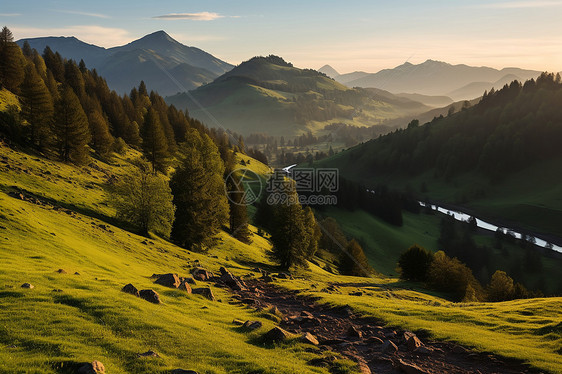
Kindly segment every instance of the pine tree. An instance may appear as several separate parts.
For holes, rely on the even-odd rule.
[[[19,87],[24,78],[24,74],[25,58],[20,48],[13,40],[13,36],[10,30],[4,26],[0,33],[0,84],[2,85],[14,93],[19,93]]]
[[[145,117],[141,135],[143,140],[143,150],[146,157],[151,164],[154,174],[158,171],[165,173],[167,168],[169,155],[168,150],[167,140],[158,115],[154,109],[150,108]]]
[[[70,86],[66,85],[63,88],[60,99],[56,102],[55,109],[54,130],[57,137],[58,147],[58,151],[61,159],[66,162],[71,161],[80,164],[85,163],[88,158],[88,150],[87,145],[91,138],[89,130],[87,117],[76,95]]]
[[[22,48],[22,52],[24,56],[31,59],[33,56],[33,52],[31,47],[30,46],[28,41],[26,40],[23,45]]]
[[[59,53],[55,53],[47,46],[44,50],[43,54],[43,58],[47,67],[52,73],[56,81],[62,83],[64,82],[64,64],[62,58]]]
[[[347,245],[345,253],[342,253],[340,260],[340,272],[343,274],[359,276],[369,276],[372,270],[364,253],[363,249],[358,242],[353,238]]]
[[[31,128],[31,143],[37,146],[41,150],[52,141],[51,124],[52,125],[54,105],[49,91],[44,82],[38,74],[36,69],[31,61],[26,67],[24,80],[21,86],[22,110],[22,116],[29,124]]]
[[[309,259],[313,257],[317,251],[319,242],[322,235],[322,232],[315,218],[314,213],[310,207],[306,207],[304,210],[304,223],[306,228],[308,232],[309,239],[309,243],[307,251],[307,258]]]
[[[231,169],[227,176],[226,184],[230,210],[230,232],[233,237],[245,243],[251,243],[251,232],[249,228],[249,225],[247,209],[247,203],[245,199],[245,190],[240,175],[233,173]]]
[[[172,239],[180,245],[189,249],[201,248],[210,243],[212,238],[228,220],[228,204],[225,194],[223,178],[224,168],[216,147],[210,138],[204,134],[200,136],[196,130],[190,130],[189,141],[181,150],[183,159],[171,179],[170,184],[174,198],[174,203],[177,207],[174,224],[172,230]]]
[[[91,141],[92,147],[102,155],[108,154],[114,141],[112,136],[109,131],[109,128],[107,122],[100,111],[96,110],[91,110],[88,115],[88,119],[91,136],[92,136]]]

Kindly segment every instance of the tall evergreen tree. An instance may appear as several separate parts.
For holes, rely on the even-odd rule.
[[[150,108],[145,116],[142,130],[143,150],[146,157],[151,164],[154,174],[158,171],[165,173],[168,165],[168,160],[169,156],[166,136],[160,122],[159,115],[154,109]]]
[[[340,272],[344,274],[350,275],[361,276],[368,276],[372,271],[372,270],[364,253],[363,249],[358,242],[353,238],[347,245],[345,253],[342,253],[340,257]]]
[[[91,141],[92,147],[102,155],[106,155],[110,150],[114,140],[112,136],[109,131],[109,128],[107,122],[101,112],[97,110],[92,110],[89,112],[88,119],[91,136]]]
[[[223,178],[224,168],[216,147],[210,138],[206,135],[200,135],[192,129],[188,137],[190,141],[182,149],[183,160],[171,179],[170,184],[174,198],[174,203],[177,207],[174,224],[172,230],[172,239],[182,246],[189,249],[200,248],[208,244],[221,227],[228,219],[228,203],[225,195]]]
[[[44,82],[39,75],[33,63],[29,62],[25,69],[25,77],[21,87],[22,109],[22,116],[29,124],[31,128],[31,143],[42,150],[45,145],[49,144],[52,140],[51,126],[53,118],[53,101],[49,91]]]
[[[58,147],[58,151],[61,159],[66,162],[71,161],[79,164],[87,162],[88,156],[88,150],[87,145],[91,137],[89,129],[87,117],[76,95],[70,86],[65,85],[62,90],[61,96],[55,106],[54,130],[57,137]]]
[[[314,213],[310,207],[306,207],[304,210],[304,223],[307,230],[309,238],[310,238],[307,253],[307,258],[312,258],[318,249],[319,242],[322,236],[322,232],[315,218]]]
[[[13,36],[10,30],[4,26],[0,33],[0,83],[9,90],[15,93],[19,93],[19,87],[24,78],[24,73],[25,59],[21,50],[17,44],[13,40]]]
[[[227,176],[226,182],[230,211],[230,232],[233,237],[245,243],[251,243],[251,232],[249,228],[249,223],[247,209],[247,204],[245,198],[246,192],[242,183],[241,176],[232,172],[232,169],[227,170],[230,171]]]

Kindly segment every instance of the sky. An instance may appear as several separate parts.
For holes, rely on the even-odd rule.
[[[388,1],[366,0],[349,0],[345,1],[287,0],[274,2],[259,0],[162,1],[126,0],[68,1],[30,0],[12,1],[0,0],[0,24],[10,27],[16,39],[45,36],[75,36],[83,41],[105,47],[122,45],[155,31],[163,30],[182,43],[200,48],[232,64],[238,64],[254,56],[276,54],[298,67],[317,69],[328,63],[340,73],[356,71],[374,72],[399,65],[407,61],[415,64],[430,59],[473,66],[516,67],[545,71],[562,71],[562,0],[511,1],[401,0]]]

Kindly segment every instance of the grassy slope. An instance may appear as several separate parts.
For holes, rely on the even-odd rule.
[[[220,244],[209,252],[218,258],[188,252],[156,238],[143,245],[144,238],[110,225],[111,234],[96,225],[103,223],[87,214],[69,214],[15,199],[0,192],[0,366],[0,372],[54,373],[53,365],[67,360],[82,361],[100,359],[111,373],[158,372],[177,367],[189,368],[204,373],[258,372],[262,373],[323,372],[324,369],[306,366],[305,361],[313,356],[298,345],[265,349],[253,343],[257,333],[244,334],[231,325],[232,318],[261,320],[265,326],[262,331],[274,325],[269,319],[240,305],[231,305],[227,294],[221,289],[213,289],[222,304],[155,285],[148,277],[153,273],[172,271],[187,275],[191,261],[198,260],[213,270],[225,264],[238,274],[244,274],[256,264],[268,266],[268,242],[256,235],[252,246],[243,245],[222,232]],[[284,286],[317,296],[332,304],[348,304],[364,313],[383,318],[391,324],[416,329],[425,328],[437,337],[456,340],[479,349],[525,359],[534,365],[553,372],[562,372],[562,360],[558,353],[562,348],[560,321],[562,317],[562,298],[518,301],[494,304],[452,304],[438,297],[407,289],[412,285],[398,283],[392,278],[364,279],[331,275],[312,265],[311,271],[294,281],[282,281]],[[103,180],[103,173],[34,158],[0,146],[0,162],[7,159],[14,170],[7,171],[1,162],[0,185],[5,191],[15,184],[54,200],[64,200],[84,213],[95,212],[106,221],[112,210],[103,204],[104,193],[98,190]],[[118,291],[128,281],[140,288],[153,288],[161,294],[164,303],[156,306]],[[329,294],[319,291],[310,291],[314,282],[320,291],[327,282],[348,282],[367,287],[367,294],[360,298],[346,295],[358,286],[341,287],[342,294]],[[137,358],[136,354],[154,348],[163,358]],[[19,287],[24,281],[36,285],[35,290],[24,290]],[[97,162],[98,166],[115,173],[125,171]],[[58,268],[65,268],[69,274],[56,274]]]
[[[13,105],[19,108],[20,104],[18,98],[12,93],[4,88],[3,88],[1,89],[0,90],[0,111],[5,111],[9,105]]]

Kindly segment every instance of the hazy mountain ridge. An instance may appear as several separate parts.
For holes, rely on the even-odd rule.
[[[481,95],[486,90],[496,85],[494,84],[510,74],[515,79],[522,81],[537,77],[541,72],[516,68],[505,68],[500,70],[488,67],[475,67],[462,64],[454,65],[439,61],[428,60],[418,65],[407,62],[392,69],[384,69],[376,73],[353,72],[335,77],[336,80],[350,87],[377,87],[395,93],[412,93],[434,96],[449,96],[454,100],[472,99]],[[478,86],[474,82],[479,82]],[[498,89],[502,86],[494,88]]]
[[[188,47],[176,41],[163,31],[157,31],[125,45],[108,49],[85,43],[74,37],[53,37],[22,39],[17,42],[21,47],[25,41],[41,53],[47,45],[54,51],[58,51],[63,57],[79,61],[83,59],[88,67],[94,68],[106,78],[110,87],[120,93],[126,93],[142,80],[149,86],[163,95],[168,95],[195,88],[212,80],[232,68],[233,66],[196,47]],[[163,69],[167,70],[177,83],[173,81]]]

